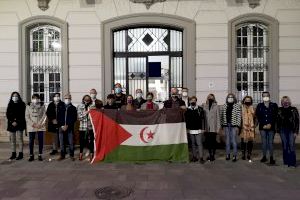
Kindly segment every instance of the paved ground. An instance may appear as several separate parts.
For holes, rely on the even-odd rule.
[[[131,195],[124,199],[149,199],[153,200],[160,199],[214,199],[218,200],[222,199],[239,200],[247,199],[262,200],[270,199],[274,200],[278,199],[293,200],[300,199],[300,167],[292,169],[282,166],[281,155],[281,151],[276,151],[277,163],[279,165],[271,167],[258,161],[260,157],[260,151],[255,151],[253,164],[240,160],[236,163],[225,161],[223,150],[219,150],[218,157],[214,163],[197,164],[193,163],[188,164],[162,163],[136,164],[99,164],[91,165],[86,161],[78,161],[73,162],[69,159],[60,162],[55,160],[49,161],[48,150],[45,154],[46,159],[42,162],[36,161],[30,163],[26,160],[21,161],[7,162],[6,159],[9,153],[9,145],[0,143],[0,199],[97,199],[95,192],[97,188],[108,186],[127,187],[133,191]]]

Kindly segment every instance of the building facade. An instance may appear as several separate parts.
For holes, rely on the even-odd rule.
[[[214,93],[219,104],[223,103],[228,92],[234,92],[240,100],[248,94],[254,97],[255,102],[261,101],[261,92],[270,90],[273,101],[279,102],[281,96],[289,95],[296,106],[300,105],[300,29],[300,0],[158,0],[77,0],[0,0],[0,141],[7,141],[5,113],[11,91],[19,91],[26,102],[34,92],[40,95],[45,103],[50,101],[54,92],[71,93],[75,104],[79,103],[83,95],[93,88],[97,89],[100,98],[104,99],[107,94],[111,93],[114,83],[122,83],[124,93],[131,94],[138,88],[154,92],[157,99],[161,101],[167,98],[171,87],[188,87],[190,95],[196,95],[202,103],[209,93]]]

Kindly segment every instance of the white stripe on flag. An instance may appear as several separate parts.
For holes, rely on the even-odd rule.
[[[131,137],[122,143],[121,145],[138,146],[146,146],[163,145],[176,144],[187,143],[186,125],[184,121],[180,123],[168,123],[164,124],[144,125],[136,125],[120,124],[125,130],[132,134],[132,137]]]

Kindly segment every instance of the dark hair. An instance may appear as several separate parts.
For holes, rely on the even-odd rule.
[[[197,97],[196,96],[191,96],[189,99],[190,102],[193,98],[194,99],[197,101]]]
[[[266,91],[265,91],[263,92],[262,93],[262,97],[264,94],[268,94],[270,97],[270,92]]]
[[[14,103],[12,100],[13,95],[16,94],[17,94],[19,101],[18,99],[18,103],[24,102],[23,101],[19,93],[15,91],[13,93],[12,91],[10,98],[9,103]]]
[[[34,98],[40,99],[40,95],[38,94],[33,94],[31,98],[33,99]]]
[[[82,103],[84,103],[84,99],[87,97],[91,99],[90,95],[84,95],[82,99]]]
[[[235,103],[237,103],[237,99],[235,95],[232,93],[228,93],[227,97],[226,98],[226,103],[229,96],[233,96],[234,102]]]
[[[214,100],[214,103],[217,103],[215,96],[213,93],[211,93],[207,96],[206,103],[207,104],[209,104],[208,99],[209,96],[212,96]]]
[[[108,96],[107,94],[107,99],[115,99],[115,95],[113,94],[109,94]]]
[[[146,96],[151,95],[152,97],[153,98],[154,98],[154,94],[152,92],[148,92]]]
[[[251,104],[253,104],[253,98],[250,96],[248,95],[244,97],[242,101],[242,104],[245,104],[245,101],[248,97],[251,101]]]

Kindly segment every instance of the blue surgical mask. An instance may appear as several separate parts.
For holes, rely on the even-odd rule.
[[[122,89],[120,88],[115,88],[115,92],[118,94],[120,94],[122,91]]]

